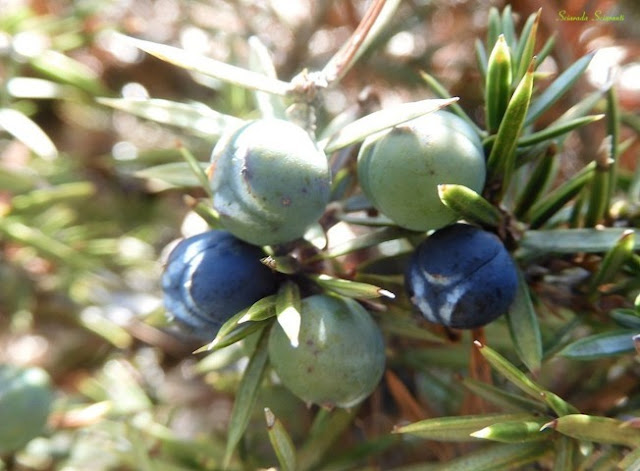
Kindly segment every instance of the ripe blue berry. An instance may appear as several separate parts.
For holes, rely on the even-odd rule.
[[[441,228],[454,222],[458,215],[439,201],[438,184],[462,184],[478,192],[483,190],[486,171],[484,154],[480,140],[473,129],[462,119],[448,112],[441,111],[426,115],[368,137],[363,143],[358,156],[358,178],[363,191],[373,206],[400,226],[413,230],[422,231]]]
[[[497,236],[467,224],[454,224],[435,232],[418,246],[410,260],[405,279],[406,288],[412,302],[427,320],[453,328],[470,329],[488,324],[507,311],[515,297],[517,285],[517,275],[515,266],[509,254]]]
[[[211,159],[212,163],[211,187],[214,194],[213,205],[220,215],[220,219],[225,228],[239,238],[255,245],[268,245],[284,243],[300,238],[309,226],[320,218],[329,200],[330,182],[330,173],[326,156],[317,146],[305,130],[288,121],[273,119],[263,119],[253,121],[222,137],[213,150]]]
[[[264,257],[262,250],[239,240],[226,231],[213,230],[183,240],[171,251],[162,279],[162,286],[164,293],[164,302],[168,312],[180,322],[205,339],[212,339],[223,323],[236,313],[267,295],[272,294],[277,288],[276,275],[259,260]]]

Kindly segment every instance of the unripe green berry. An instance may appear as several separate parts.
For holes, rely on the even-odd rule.
[[[441,202],[438,195],[438,184],[459,184],[464,185],[480,193],[484,186],[486,171],[484,155],[480,140],[473,129],[462,119],[448,112],[438,111],[410,121],[368,137],[363,143],[358,158],[358,178],[364,192],[374,206],[401,227],[418,231],[425,231],[443,227],[455,221],[457,215]]]
[[[330,183],[330,173],[326,156],[317,146],[305,130],[288,121],[272,119],[261,119],[246,124],[220,139],[212,153],[212,166],[211,187],[214,194],[213,204],[224,227],[238,238],[255,245],[270,245],[288,242],[301,237],[309,226],[320,218],[329,199]]]
[[[385,355],[382,334],[368,312],[354,300],[321,294],[302,299],[301,322],[298,346],[293,346],[281,326],[276,323],[271,330],[269,342],[269,358],[282,383],[295,395],[306,402],[329,407],[352,407],[370,395],[377,385],[384,371]]]
[[[53,395],[49,377],[45,371],[36,367],[21,368],[10,364],[1,364],[0,369],[0,455],[13,452],[21,448],[34,438],[41,434],[46,424],[53,400]]]

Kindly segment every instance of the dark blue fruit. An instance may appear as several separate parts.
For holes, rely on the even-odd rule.
[[[467,224],[454,224],[435,232],[418,246],[410,261],[405,280],[406,288],[412,302],[427,320],[432,322],[459,329],[470,329],[486,325],[506,312],[514,299],[517,286],[517,274],[515,266],[509,254],[497,236]]]
[[[265,256],[261,249],[241,241],[226,231],[214,230],[182,240],[170,254],[162,279],[165,306],[171,315],[205,339],[212,339],[223,323],[236,313],[267,295],[274,293],[277,288],[276,275],[259,260]]]

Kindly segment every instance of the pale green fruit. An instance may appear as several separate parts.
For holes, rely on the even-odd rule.
[[[18,450],[34,438],[41,434],[48,417],[53,399],[49,377],[43,369],[33,367],[25,368],[5,364],[0,366],[0,455]]]
[[[293,346],[281,326],[275,322],[270,334],[269,345],[269,358],[282,383],[293,393],[303,401],[327,407],[352,407],[370,395],[376,387],[384,371],[385,355],[382,334],[368,312],[354,300],[321,294],[302,299],[300,332],[298,346]]]
[[[438,184],[459,184],[464,185],[480,193],[484,186],[486,174],[485,158],[480,140],[472,128],[460,118],[448,112],[440,111],[421,117],[368,137],[362,145],[358,158],[358,178],[363,191],[376,208],[400,226],[411,230],[422,231],[441,228],[455,221],[457,215],[440,201],[437,188]]]
[[[307,132],[295,124],[283,120],[263,119],[250,122],[220,139],[212,153],[212,166],[211,187],[214,194],[213,206],[220,215],[222,225],[237,238],[255,245],[270,245],[288,242],[301,237],[309,226],[320,218],[329,200],[330,184],[330,173],[326,156],[316,145]]]

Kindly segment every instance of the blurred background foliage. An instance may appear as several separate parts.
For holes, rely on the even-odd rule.
[[[248,64],[247,38],[257,35],[271,52],[279,77],[288,81],[304,67],[318,71],[357,27],[368,2],[358,0],[313,1],[133,0],[0,0],[0,363],[44,368],[52,380],[53,406],[46,426],[37,437],[4,457],[4,469],[63,470],[109,469],[158,470],[219,469],[234,392],[244,365],[241,345],[207,356],[191,354],[200,345],[167,327],[158,283],[168,243],[199,231],[206,225],[193,211],[193,199],[202,196],[199,189],[181,189],[179,174],[172,176],[177,185],[140,177],[149,166],[181,161],[181,145],[205,162],[216,139],[187,119],[184,127],[164,125],[98,104],[96,97],[152,97],[206,106],[244,119],[256,116],[252,95],[242,89],[170,65],[112,38],[112,31],[175,46],[233,64]],[[484,120],[483,93],[474,49],[476,38],[486,38],[488,8],[505,4],[486,0],[429,1],[403,0],[392,22],[340,84],[324,94],[322,124],[349,107],[356,116],[392,104],[432,97],[419,72],[426,71],[440,80],[478,124]],[[450,386],[467,367],[468,351],[459,344],[454,347],[424,348],[389,361],[394,367],[385,378],[383,387],[358,411],[358,419],[333,449],[322,469],[386,469],[421,461],[445,461],[469,449],[470,445],[419,441],[387,434],[395,425],[428,417],[459,414],[465,398],[462,388]],[[591,50],[598,50],[584,78],[539,121],[547,125],[581,97],[604,84],[613,66],[623,125],[619,142],[627,142],[620,160],[625,173],[636,172],[640,126],[640,5],[634,0],[557,0],[544,3],[539,30],[539,45],[555,34],[555,48],[539,70],[554,75]],[[624,401],[636,401],[629,408],[640,408],[636,358],[629,356],[582,364],[556,359],[540,381],[583,411],[606,416]],[[349,425],[355,411],[329,414],[324,424],[334,432],[303,439],[317,410],[309,410],[276,384],[262,390],[259,405],[267,404],[283,421],[308,463],[315,463]],[[593,160],[607,129],[600,121],[569,135],[558,181]],[[240,450],[248,470],[275,463],[261,410],[257,410]],[[559,12],[597,11],[625,17],[619,22],[558,21]],[[518,27],[540,6],[538,2],[519,0],[511,2]],[[416,371],[414,390],[410,394],[402,382]],[[492,345],[500,351],[501,345],[500,325],[492,336]],[[440,368],[424,368],[432,355],[438,357]],[[563,324],[561,299],[556,318],[547,321]],[[21,417],[0,417],[1,427]],[[535,469],[551,469],[543,459]]]

